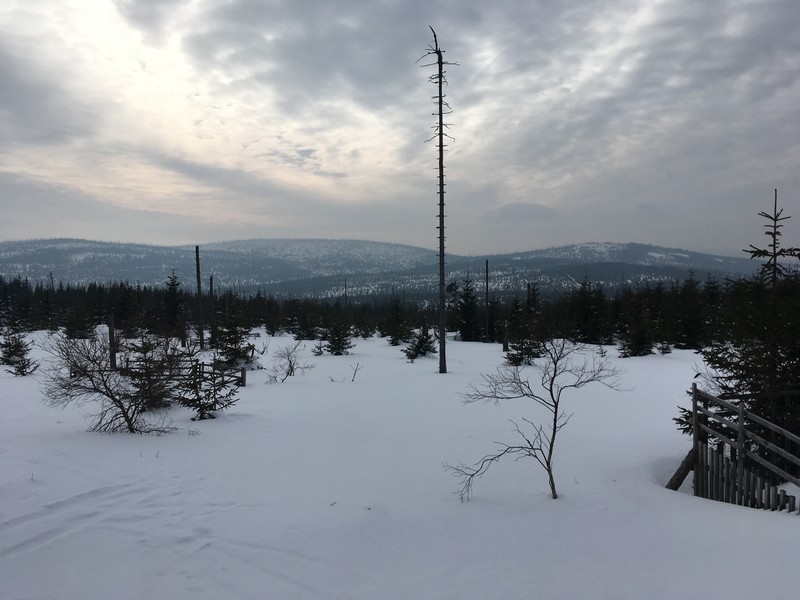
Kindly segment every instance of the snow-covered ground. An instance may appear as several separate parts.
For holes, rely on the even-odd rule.
[[[282,384],[267,385],[265,372],[252,372],[237,404],[215,420],[193,423],[190,412],[179,407],[169,413],[178,431],[162,436],[86,433],[85,406],[59,411],[43,406],[36,378],[0,377],[0,598],[77,600],[204,599],[646,599],[704,598],[794,600],[799,594],[795,569],[799,557],[800,517],[735,507],[663,489],[689,447],[689,439],[677,432],[671,419],[691,382],[697,355],[687,352],[621,360],[623,393],[590,386],[565,397],[566,410],[575,413],[556,444],[556,476],[561,498],[552,501],[544,472],[531,459],[497,464],[475,484],[473,500],[462,504],[454,494],[459,482],[443,469],[443,463],[473,462],[494,449],[493,441],[514,441],[510,419],[542,417],[530,402],[462,405],[461,392],[503,363],[499,346],[463,343],[448,344],[448,375],[437,375],[437,359],[419,359],[412,365],[383,339],[359,340],[350,357],[312,357],[307,343],[305,354],[315,368]],[[290,340],[271,340],[272,353]]]

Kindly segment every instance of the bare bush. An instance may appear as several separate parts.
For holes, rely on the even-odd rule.
[[[546,409],[550,418],[544,425],[522,418],[523,426],[513,421],[515,431],[522,441],[516,444],[497,443],[500,451],[485,456],[475,464],[444,465],[461,482],[461,486],[457,493],[463,501],[469,499],[475,479],[481,477],[491,466],[505,456],[528,457],[534,458],[546,472],[553,500],[558,497],[555,481],[553,461],[557,434],[568,422],[572,415],[565,412],[561,403],[564,392],[582,387],[591,383],[599,383],[612,389],[619,389],[618,378],[621,373],[620,369],[611,365],[606,358],[594,352],[590,353],[584,347],[565,340],[550,340],[542,344],[543,356],[530,367],[538,373],[538,385],[534,387],[523,375],[524,366],[512,366],[500,368],[495,374],[483,375],[483,383],[479,386],[472,385],[464,397],[464,403],[483,401],[498,403],[503,400],[527,398]]]
[[[302,341],[296,341],[295,343],[284,346],[276,351],[272,367],[269,369],[268,380],[269,383],[285,382],[287,378],[313,368],[314,365],[302,362],[300,355]]]
[[[173,430],[164,418],[153,418],[147,416],[151,394],[142,394],[141,382],[132,380],[126,368],[112,368],[109,338],[107,333],[99,332],[89,338],[70,338],[58,333],[44,341],[43,346],[52,359],[50,366],[44,371],[43,388],[46,403],[51,406],[62,408],[72,404],[80,405],[91,404],[96,407],[96,412],[90,413],[91,423],[89,430],[99,432],[157,433]]]

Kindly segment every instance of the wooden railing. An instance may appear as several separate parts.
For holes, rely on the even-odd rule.
[[[694,447],[694,496],[745,506],[773,510],[786,510],[793,513],[797,510],[797,499],[779,488],[774,482],[779,479],[800,486],[800,437],[748,411],[742,401],[735,404],[702,391],[692,384],[692,403]],[[753,431],[750,422],[768,432],[769,440]],[[724,414],[715,413],[714,408],[721,409]],[[709,446],[709,437],[717,441]]]

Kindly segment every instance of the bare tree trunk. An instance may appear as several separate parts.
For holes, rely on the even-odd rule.
[[[202,306],[201,278],[200,269],[200,256],[199,245],[195,247],[196,269],[197,291],[197,302],[196,306],[197,318],[197,326],[200,350],[204,349],[203,313]]]
[[[490,341],[489,326],[490,319],[489,310],[489,260],[487,259],[485,263],[485,310],[484,335],[484,342]]]
[[[443,52],[439,47],[436,32],[431,28],[434,38],[434,51],[436,55],[438,73],[437,77],[438,91],[437,99],[438,111],[438,174],[439,192],[439,222],[438,226],[439,234],[439,321],[438,325],[439,333],[439,373],[447,373],[446,356],[446,315],[445,311],[446,301],[445,293],[446,289],[445,274],[445,200],[444,147],[444,124],[443,120],[444,108],[443,83],[444,85]]]
[[[116,354],[117,348],[115,327],[113,311],[109,313],[108,320],[109,355],[109,365],[112,370],[117,369]]]

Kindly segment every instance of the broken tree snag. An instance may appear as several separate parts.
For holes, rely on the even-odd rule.
[[[446,338],[445,243],[445,227],[444,223],[445,213],[444,209],[445,183],[444,163],[445,137],[452,139],[445,131],[450,125],[444,122],[444,115],[451,114],[452,110],[445,98],[443,91],[447,83],[444,65],[457,65],[443,60],[444,51],[439,47],[437,35],[434,29],[430,27],[433,37],[433,44],[429,45],[424,55],[419,60],[435,56],[435,61],[421,65],[425,67],[436,66],[436,72],[429,77],[429,82],[437,86],[437,95],[433,97],[437,107],[437,122],[433,127],[434,135],[426,141],[436,140],[438,152],[438,188],[439,208],[438,221],[439,263],[438,335],[439,339],[439,373],[447,373],[445,342]]]

